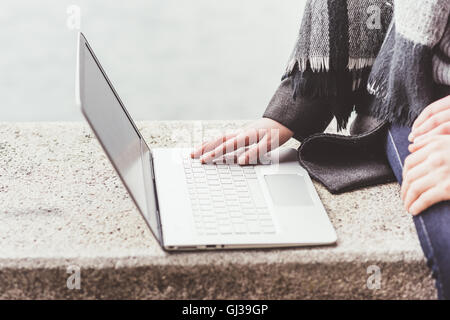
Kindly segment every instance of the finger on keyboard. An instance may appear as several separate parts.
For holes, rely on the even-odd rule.
[[[222,144],[229,139],[234,138],[237,134],[238,133],[233,133],[228,135],[224,135],[213,140],[205,142],[200,146],[195,149],[191,154],[192,159],[193,158],[198,158],[206,153],[211,151],[215,149],[218,146]]]
[[[237,134],[233,137],[230,137],[224,141],[220,144],[215,146],[214,150],[207,153],[205,151],[204,154],[199,160],[203,163],[210,163],[215,159],[224,155],[224,154],[238,150],[252,144],[256,143],[258,138],[257,131],[252,129],[253,130],[248,130],[242,133]]]
[[[229,164],[229,165],[233,164],[237,164],[239,156],[245,152],[248,148],[249,147],[245,147],[236,150],[230,153],[228,153],[222,156],[217,158],[212,161],[215,164]]]
[[[231,155],[235,152],[242,149],[243,148],[245,148],[246,144],[246,139],[243,138],[243,135],[239,135],[231,139],[229,139],[224,143],[220,145],[212,152],[214,155],[215,159],[228,155],[232,156]],[[236,162],[235,160],[234,163]]]
[[[259,163],[265,163],[261,160],[263,159],[263,155],[267,154],[268,151],[270,151],[270,144],[269,146],[267,137],[263,137],[256,145],[254,145],[250,148],[238,158],[238,164],[241,165],[255,165]]]

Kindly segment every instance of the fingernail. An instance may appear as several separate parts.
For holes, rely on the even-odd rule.
[[[245,158],[243,157],[239,157],[238,160],[238,164],[241,165],[245,164]]]
[[[223,158],[217,158],[212,160],[212,164],[226,164],[226,159],[222,157]]]
[[[415,137],[414,138],[414,134],[411,132],[408,137],[408,140],[411,142],[413,142]]]
[[[405,207],[406,211],[410,214],[414,214],[412,210],[410,209],[413,209],[413,204],[411,204],[408,206],[405,205]]]

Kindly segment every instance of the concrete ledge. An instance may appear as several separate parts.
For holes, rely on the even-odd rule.
[[[399,187],[394,183],[335,196],[330,194],[317,182],[315,186],[338,233],[338,245],[330,247],[272,250],[252,250],[167,254],[158,247],[89,129],[84,123],[1,123],[0,128],[0,299],[25,298],[196,298],[292,299],[315,298],[381,298],[398,299],[407,298],[428,299],[436,297],[434,285],[424,259],[411,218],[403,209],[398,195]],[[151,146],[186,146],[243,124],[235,121],[214,122],[141,122],[137,124]],[[81,290],[69,290],[66,285],[68,266],[78,266],[81,271]],[[381,287],[377,290],[367,289],[367,268],[371,265],[379,266],[381,273]]]

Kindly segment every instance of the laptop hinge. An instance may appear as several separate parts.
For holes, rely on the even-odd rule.
[[[157,219],[159,236],[161,245],[163,248],[163,240],[162,227],[160,213],[159,203],[158,199],[156,182],[155,177],[154,165],[153,158],[153,154],[151,150],[150,150],[149,154],[150,166],[154,193],[154,197],[156,210]]]
[[[153,159],[153,155],[151,151],[149,152],[150,162],[151,172],[152,178],[155,184],[155,175],[154,168]]]

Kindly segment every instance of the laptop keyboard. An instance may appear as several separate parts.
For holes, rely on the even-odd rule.
[[[198,160],[185,157],[183,162],[192,208],[195,227],[198,235],[226,235],[235,234],[239,235],[252,234],[272,234],[276,232],[274,223],[267,206],[257,179],[257,175],[253,166],[245,166],[222,164],[201,164]]]

